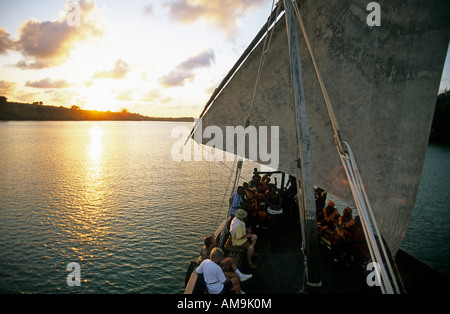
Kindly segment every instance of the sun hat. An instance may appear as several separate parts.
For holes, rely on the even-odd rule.
[[[240,219],[244,219],[247,215],[247,212],[246,211],[242,209],[238,209],[235,214],[235,218],[236,217]]]

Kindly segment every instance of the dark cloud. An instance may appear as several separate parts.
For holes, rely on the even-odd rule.
[[[214,54],[212,50],[207,50],[180,63],[176,68],[171,71],[166,75],[160,78],[160,82],[163,86],[168,87],[180,86],[184,85],[187,80],[192,81],[195,77],[194,70],[200,68],[208,67],[214,62],[215,58]]]
[[[10,38],[9,39],[10,35],[4,28],[0,28],[0,54],[3,54],[7,52],[7,50],[14,49],[15,44]]]
[[[20,51],[25,58],[14,66],[24,69],[40,69],[60,65],[70,56],[70,52],[74,48],[76,44],[92,38],[98,37],[102,35],[102,18],[96,12],[96,7],[94,2],[83,0],[78,1],[80,25],[75,25],[67,21],[72,21],[74,12],[68,9],[70,1],[66,2],[66,9],[65,14],[55,21],[46,21],[42,22],[35,19],[31,19],[23,23],[19,30],[19,38],[14,41],[14,46],[10,46],[6,49],[14,49]],[[0,38],[6,39],[5,35],[0,32]],[[3,41],[0,46],[4,45]]]

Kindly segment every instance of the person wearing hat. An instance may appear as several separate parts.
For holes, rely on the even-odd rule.
[[[256,266],[252,263],[251,259],[254,254],[255,246],[257,239],[257,234],[247,233],[246,226],[244,220],[247,216],[247,212],[242,209],[238,209],[235,214],[235,218],[231,221],[230,231],[231,235],[232,245],[237,247],[241,247],[245,249],[247,253],[247,263],[250,268],[256,268]]]
[[[322,213],[323,215],[318,216],[317,221],[318,219],[319,235],[323,233],[323,231],[328,230],[326,231],[332,232],[334,231],[338,222],[340,215],[338,211],[335,207],[334,208],[335,204],[332,200],[329,200],[326,207],[324,208],[323,209]]]

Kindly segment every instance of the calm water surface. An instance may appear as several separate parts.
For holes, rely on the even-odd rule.
[[[203,237],[214,231],[223,218],[226,210],[222,205],[226,199],[234,173],[229,170],[234,162],[175,162],[171,156],[171,148],[179,138],[170,138],[173,128],[180,125],[191,127],[191,123],[149,122],[7,122],[0,125],[0,293],[182,293],[187,261],[198,254]],[[416,210],[403,246],[435,267],[448,272],[449,256],[449,194],[447,190],[450,165],[450,149],[445,147],[430,146]],[[65,267],[72,262],[79,263],[81,270],[81,286],[69,287],[66,282],[68,272]],[[243,177],[249,180],[255,163],[244,163]]]
[[[183,283],[188,260],[196,255],[203,238],[217,226],[218,212],[228,180],[228,169],[215,163],[201,162],[174,162],[171,157],[171,146],[179,138],[171,139],[171,131],[178,124],[161,122],[0,122],[0,161],[0,291],[10,293],[52,293],[56,292],[123,293],[177,293],[183,291]],[[67,287],[66,280],[68,273],[66,266],[72,261],[81,264],[81,287]],[[210,180],[209,172],[217,173]]]
[[[450,147],[433,144],[430,144],[427,151],[424,167],[415,206],[409,226],[407,230],[405,238],[401,247],[450,278],[450,187]]]

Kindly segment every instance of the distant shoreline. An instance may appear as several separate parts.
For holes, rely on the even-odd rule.
[[[0,121],[163,121],[186,122],[194,122],[194,117],[150,117],[135,113],[132,113],[125,109],[119,112],[88,110],[81,109],[77,106],[72,106],[71,108],[46,105],[39,103],[35,103],[31,104],[27,103],[8,102],[5,97],[0,97]]]

